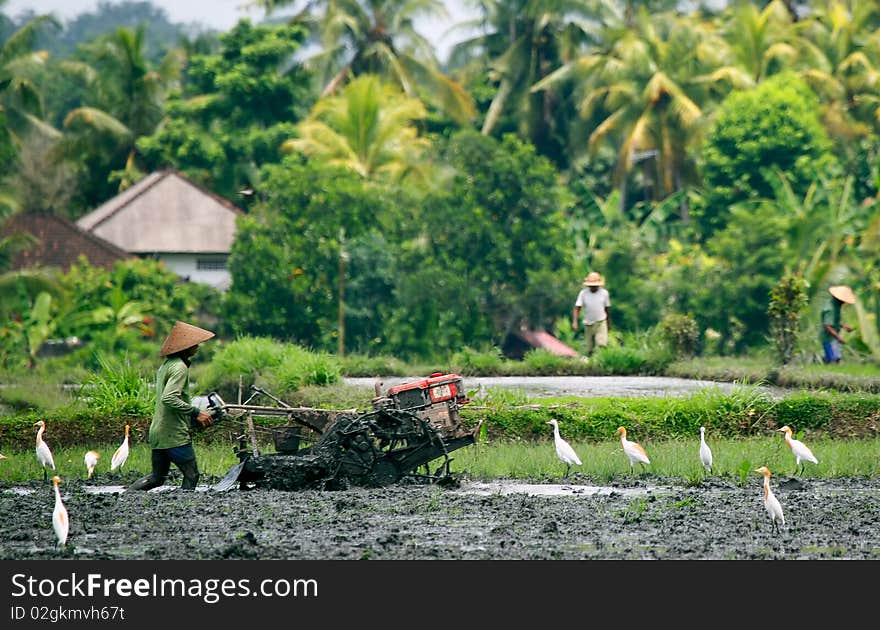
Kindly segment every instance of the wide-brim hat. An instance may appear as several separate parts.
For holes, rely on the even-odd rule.
[[[842,302],[849,304],[855,304],[856,299],[854,294],[850,287],[842,285],[828,287],[831,295]]]
[[[215,336],[215,333],[181,321],[177,321],[163,344],[159,354],[161,356],[165,356],[177,353],[199,344],[210,339]]]
[[[600,286],[604,285],[604,281],[601,276],[598,272],[590,272],[586,277],[583,282],[583,286]]]

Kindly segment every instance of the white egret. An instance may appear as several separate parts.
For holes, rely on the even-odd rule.
[[[700,442],[699,455],[701,463],[709,472],[711,472],[713,461],[712,452],[705,440],[705,426],[700,426]]]
[[[62,501],[59,486],[61,479],[59,476],[55,475],[52,480],[53,481],[55,496],[55,503],[52,520],[54,529],[59,546],[65,547],[69,529],[69,523],[68,512]]]
[[[808,461],[818,465],[818,460],[807,446],[801,442],[792,438],[792,429],[786,425],[776,430],[784,433],[784,438],[791,450],[796,460],[796,473],[799,468],[803,472],[802,465],[802,461]]]
[[[0,454],[0,459],[7,459],[7,457],[1,453]]]
[[[770,480],[771,472],[765,465],[753,471],[760,473],[764,476],[763,489],[764,487],[764,505],[767,512],[771,519],[773,530],[778,533],[780,525],[784,525],[785,521],[781,505],[771,490],[770,485]]]
[[[123,466],[129,455],[129,439],[130,425],[126,424],[125,427],[125,436],[122,443],[114,453],[111,460],[111,472]]]
[[[87,468],[88,472],[88,477],[90,480],[93,476],[100,454],[92,449],[85,454],[84,458],[84,462]]]
[[[636,442],[628,441],[626,437],[627,431],[624,426],[619,426],[614,435],[621,434],[621,443],[625,454],[629,460],[631,467],[633,471],[635,463],[640,463],[644,470],[644,465],[651,463],[643,447]]]
[[[36,437],[36,456],[43,469],[44,475],[44,481],[48,481],[48,473],[47,468],[51,467],[54,472],[56,469],[51,451],[48,446],[43,440],[42,437],[45,430],[45,422],[41,420],[33,425],[39,427]]]
[[[566,471],[563,478],[567,478],[572,465],[583,465],[575,451],[560,435],[557,419],[552,419],[546,423],[553,427],[556,453],[560,460],[567,465]]]

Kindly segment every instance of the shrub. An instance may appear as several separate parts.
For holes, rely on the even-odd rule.
[[[770,304],[768,310],[770,322],[770,329],[778,358],[784,366],[790,362],[797,343],[800,316],[802,311],[808,302],[807,287],[807,282],[801,273],[791,273],[785,275],[770,292]]]
[[[627,375],[640,374],[647,363],[645,356],[638,350],[622,346],[611,346],[597,350],[590,362],[595,370],[608,374]]]
[[[281,393],[292,391],[307,385],[324,386],[335,383],[340,379],[342,371],[341,364],[336,356],[325,353],[314,353],[297,346],[286,346],[284,359],[277,365],[273,366],[266,371],[266,376],[269,386]]]
[[[87,378],[77,394],[78,400],[84,402],[88,408],[106,416],[127,417],[152,417],[155,405],[155,395],[138,369],[125,358],[118,360],[102,354],[97,357],[101,370]]]
[[[694,318],[688,315],[673,313],[665,316],[658,325],[658,331],[661,337],[674,353],[676,358],[693,356],[696,352],[699,339],[699,328]]]

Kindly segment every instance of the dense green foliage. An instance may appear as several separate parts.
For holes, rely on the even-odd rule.
[[[740,201],[770,198],[773,193],[772,181],[774,170],[778,169],[788,175],[795,194],[805,193],[811,181],[834,161],[829,151],[830,143],[819,119],[817,98],[804,82],[791,73],[784,73],[765,81],[752,90],[731,93],[722,104],[716,120],[703,148],[702,161],[703,182],[710,192],[706,200],[706,208],[698,218],[701,232],[707,237],[727,224],[727,209]]]
[[[246,20],[220,36],[220,49],[217,53],[193,55],[189,60],[182,82],[182,88],[170,96],[166,104],[166,118],[155,134],[139,140],[138,146],[148,168],[174,167],[223,196],[237,200],[240,189],[260,187],[256,172],[261,165],[281,161],[281,144],[294,136],[293,125],[307,112],[313,98],[307,89],[310,80],[306,71],[298,64],[290,64],[290,58],[300,50],[307,33],[300,26],[253,26]]]
[[[90,18],[61,25],[46,15],[0,21],[0,219],[16,211],[44,211],[75,218],[108,200],[152,170],[173,167],[245,210],[229,262],[234,284],[225,296],[174,283],[158,269],[140,274],[76,270],[62,282],[42,269],[0,278],[0,363],[38,371],[45,346],[74,335],[88,344],[70,361],[94,368],[97,350],[145,358],[174,318],[205,319],[228,341],[244,335],[267,337],[323,352],[356,353],[366,365],[378,353],[440,364],[465,351],[479,364],[522,327],[546,330],[575,345],[568,323],[581,276],[600,270],[611,293],[612,344],[588,369],[655,374],[676,354],[740,354],[768,347],[783,329],[781,363],[814,353],[820,305],[829,284],[850,284],[860,301],[844,315],[857,330],[845,349],[847,362],[880,360],[880,216],[878,210],[880,15],[873,3],[821,0],[800,3],[797,20],[790,3],[727,2],[698,10],[673,1],[554,4],[500,3],[484,17],[481,33],[456,48],[444,72],[409,18],[440,8],[437,2],[410,5],[393,0],[380,6],[308,4],[298,20],[239,24],[218,36],[171,42],[168,21],[143,2],[131,6],[131,16],[155,16],[154,22],[122,23],[117,8],[102,3]],[[770,296],[790,268],[803,270],[806,302],[800,317],[781,327]],[[535,352],[521,368],[543,373],[570,368],[558,359]],[[0,274],[10,265],[13,240],[1,234]],[[59,32],[72,39],[53,54],[40,45]],[[263,2],[268,10],[291,2]]]

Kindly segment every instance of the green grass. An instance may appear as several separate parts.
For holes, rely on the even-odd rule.
[[[707,476],[731,478],[741,483],[741,471],[747,462],[749,471],[765,464],[775,476],[792,476],[795,466],[794,458],[779,435],[758,438],[707,440],[713,452],[713,470],[711,474],[704,472],[698,457],[699,439],[687,440],[641,441],[638,436],[630,435],[630,439],[641,442],[653,463],[646,467],[646,477],[653,475],[676,477],[693,484]],[[480,479],[506,478],[551,480],[561,478],[567,467],[557,458],[552,440],[542,441],[496,441],[476,444],[454,452],[452,469]],[[831,478],[853,476],[877,476],[880,472],[880,438],[859,440],[817,440],[808,444],[820,462],[817,466],[807,463],[803,477]],[[577,472],[596,482],[606,483],[632,474],[619,441],[589,442],[569,440],[584,465],[572,467],[569,480],[577,479]],[[637,464],[634,474],[641,475],[641,470]]]
[[[643,478],[649,479],[653,476],[674,477],[694,486],[707,477],[720,477],[742,484],[742,472],[766,465],[776,478],[792,476],[794,472],[794,459],[779,434],[760,438],[707,440],[714,454],[714,471],[710,474],[704,472],[698,458],[699,439],[643,441],[633,434],[628,437],[644,445],[652,462]],[[534,441],[495,440],[466,447],[453,452],[451,470],[478,479],[510,478],[526,480],[559,481],[566,468],[557,458],[552,439]],[[831,478],[855,476],[877,476],[880,472],[880,438],[856,440],[825,439],[812,441],[808,444],[819,460],[818,466],[807,463],[803,478]],[[584,464],[572,467],[569,481],[604,483],[633,476],[618,440],[595,442],[569,440]],[[109,472],[110,459],[118,444],[97,446],[101,456],[96,472],[96,482],[111,485],[131,483],[134,477],[150,472],[150,450],[147,444],[134,444],[122,475]],[[237,460],[230,444],[196,444],[196,450],[203,482],[212,476],[222,477]],[[4,453],[9,459],[0,460],[0,483],[42,479],[42,471],[32,450]],[[53,448],[58,473],[62,478],[85,479],[87,475],[83,460],[84,452],[93,447]],[[758,474],[749,472],[745,479],[757,484]],[[261,444],[262,452],[273,452],[272,445]],[[636,465],[635,474],[642,475],[640,467]],[[440,460],[431,463],[432,470]]]
[[[149,473],[151,469],[151,450],[147,444],[132,444],[129,457],[121,471],[109,472],[112,456],[119,444],[111,444],[56,448],[50,444],[56,466],[56,473],[64,480],[87,479],[87,470],[83,461],[86,450],[97,450],[100,456],[93,480],[96,484],[119,485],[128,485],[135,478]],[[19,482],[43,479],[43,473],[33,450],[4,452],[8,459],[0,459],[0,484],[7,482]],[[239,462],[230,445],[196,445],[196,451],[203,482],[208,475],[223,476],[231,466]],[[172,465],[172,472],[177,469]],[[50,469],[49,476],[53,474]]]

